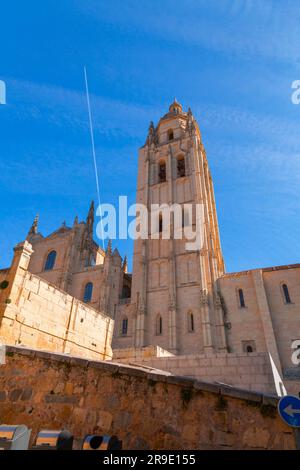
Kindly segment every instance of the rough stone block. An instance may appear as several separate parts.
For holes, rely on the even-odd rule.
[[[113,418],[112,414],[106,411],[99,411],[97,425],[100,429],[101,430],[105,432],[109,432],[110,430]]]
[[[21,400],[24,401],[31,399],[33,391],[32,388],[25,388],[22,393],[21,396]]]
[[[60,395],[50,394],[45,396],[45,402],[48,403],[67,404],[78,404],[79,402],[79,398],[75,396],[62,396]]]
[[[21,389],[15,389],[9,392],[9,400],[13,402],[17,401],[21,396],[23,392],[23,390]]]

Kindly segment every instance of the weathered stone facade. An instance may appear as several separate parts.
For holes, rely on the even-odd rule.
[[[28,267],[32,253],[32,247],[26,240],[24,243],[17,245],[11,268],[5,272],[5,284],[0,291],[0,338],[6,344],[21,344],[32,347],[51,351],[75,354],[94,359],[108,359],[112,357],[111,343],[114,323],[113,319],[90,306],[82,302],[28,271]]]
[[[123,292],[123,281],[128,283],[126,271],[127,267],[125,259],[124,263],[117,249],[113,250],[110,242],[105,253],[93,239],[94,213],[94,203],[92,203],[85,222],[78,222],[77,216],[72,227],[67,227],[65,224],[47,237],[38,232],[38,222],[36,218],[28,234],[27,238],[33,249],[28,269],[31,273],[36,274],[78,299],[84,300],[85,290],[88,283],[92,285],[91,297],[88,301],[89,305],[109,315],[113,318],[118,304]],[[50,253],[55,253],[55,259],[52,268],[47,270],[47,260]]]
[[[175,354],[177,358],[170,357],[166,361],[158,357],[144,359],[156,366],[174,372],[212,380],[216,380],[253,389],[274,391],[274,383],[270,382],[270,354],[289,391],[298,394],[300,390],[300,367],[292,363],[292,342],[300,337],[300,264],[225,274],[220,243],[212,180],[199,128],[190,110],[186,114],[176,100],[155,128],[151,123],[145,145],[140,149],[136,203],[143,203],[150,209],[151,203],[170,204],[200,203],[204,205],[204,215],[201,227],[204,243],[201,250],[189,251],[185,250],[185,240],[163,239],[163,230],[157,239],[135,240],[132,293],[131,302],[119,305],[115,321],[113,347],[115,359],[145,362],[139,350],[151,345],[157,345]],[[178,173],[178,160],[184,163],[184,173]],[[125,318],[127,325],[126,335],[121,327]],[[210,367],[202,367],[201,362],[209,360]],[[228,366],[220,369],[220,361],[225,361]],[[157,327],[158,317],[161,322],[158,332]],[[261,372],[263,357],[265,371]],[[192,328],[190,322],[191,314],[193,319]],[[126,350],[126,359],[121,349]]]
[[[300,264],[295,265],[274,267],[224,275],[218,280],[223,302],[227,328],[227,339],[230,351],[235,352],[241,351],[246,352],[248,346],[252,349],[250,354],[257,352],[270,352],[279,372],[283,377],[288,389],[296,394],[300,393],[300,365],[292,364],[292,344],[294,340],[300,339]],[[244,306],[240,305],[237,293],[242,288],[244,299]],[[282,285],[287,286],[289,299],[285,297]]]
[[[297,395],[300,391],[300,366],[292,362],[293,342],[300,339],[300,264],[259,269],[236,273],[225,273],[219,234],[212,179],[199,127],[190,109],[185,113],[176,99],[156,127],[151,123],[145,145],[140,149],[136,201],[150,209],[151,204],[178,204],[180,208],[189,203],[202,205],[203,212],[198,229],[204,234],[202,249],[186,250],[186,239],[164,239],[164,226],[156,226],[156,239],[137,239],[134,244],[133,276],[127,273],[127,263],[109,243],[105,252],[93,241],[94,207],[92,203],[85,222],[78,222],[77,216],[72,227],[64,225],[45,238],[40,232],[36,218],[27,236],[33,250],[25,248],[24,255],[27,259],[26,269],[15,272],[14,261],[11,268],[0,271],[0,282],[10,280],[10,287],[0,291],[0,334],[5,342],[58,351],[67,351],[78,354],[111,358],[110,344],[112,323],[109,318],[114,319],[114,330],[112,344],[114,360],[147,364],[182,375],[222,382],[248,389],[275,392],[268,353],[270,353],[288,391]],[[184,218],[184,224],[196,229],[195,213]],[[47,264],[53,253],[52,264]],[[14,294],[8,295],[10,288]]]
[[[151,124],[146,143],[140,150],[136,202],[145,206],[151,214],[153,204],[178,204],[181,211],[186,203],[193,203],[193,214],[184,213],[184,225],[194,230],[202,231],[204,244],[188,252],[185,245],[188,239],[175,239],[174,225],[171,221],[171,238],[164,239],[164,226],[161,231],[156,227],[157,239],[151,238],[149,229],[149,239],[135,239],[134,246],[133,279],[132,285],[131,308],[120,306],[117,311],[116,324],[126,316],[130,325],[131,340],[119,334],[117,326],[113,347],[117,348],[133,346],[138,348],[148,345],[157,345],[177,354],[198,353],[206,351],[226,351],[226,346],[222,310],[215,306],[218,298],[215,281],[225,271],[220,244],[212,181],[204,148],[201,139],[199,128],[190,110],[186,113],[182,111],[181,105],[175,100],[165,116],[161,118],[156,128]],[[203,205],[203,217],[199,226],[195,209],[196,204]],[[193,315],[193,331],[188,331],[188,316]],[[156,328],[159,320],[161,328]]]
[[[269,396],[173,376],[149,368],[133,367],[98,361],[94,362],[68,356],[35,351],[10,346],[7,351],[7,364],[0,367],[0,414],[2,422],[13,424],[25,423],[32,431],[31,441],[34,442],[38,431],[42,429],[57,429],[66,428],[73,432],[78,446],[80,441],[86,434],[95,433],[116,434],[123,442],[123,449],[295,449],[295,442],[293,431],[280,418],[276,409],[277,399]]]

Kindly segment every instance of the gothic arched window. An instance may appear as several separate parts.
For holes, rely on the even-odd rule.
[[[287,284],[282,284],[282,289],[284,297],[284,300],[286,304],[292,303],[291,302],[291,300],[288,287]]]
[[[123,336],[127,335],[128,329],[128,318],[126,317],[125,316],[122,320],[121,328],[121,332]]]
[[[52,270],[54,267],[56,259],[56,255],[57,255],[56,251],[52,250],[54,251],[49,252],[49,253],[46,260],[44,270],[47,271]]]
[[[161,335],[162,333],[162,328],[163,330],[162,323],[162,318],[159,314],[156,319],[156,335]]]
[[[177,177],[180,178],[180,177],[184,177],[186,173],[185,170],[185,161],[184,156],[179,156],[177,160]]]
[[[193,313],[189,312],[188,315],[188,332],[194,332],[194,317]]]
[[[91,302],[92,298],[93,288],[93,284],[90,282],[89,282],[85,285],[84,294],[84,299],[83,299],[85,303]]]
[[[238,293],[239,303],[240,308],[244,308],[246,307],[245,303],[244,294],[242,289],[238,289]]]
[[[166,181],[166,165],[165,161],[161,161],[160,163],[159,161],[159,182],[161,183]]]

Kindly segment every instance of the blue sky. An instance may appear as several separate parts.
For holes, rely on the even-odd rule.
[[[190,106],[199,123],[214,181],[222,244],[227,271],[300,262],[300,205],[299,194],[300,172],[300,107],[291,103],[291,83],[300,77],[300,5],[298,1],[242,0],[122,1],[73,0],[13,1],[1,5],[0,54],[0,78],[7,84],[7,104],[0,106],[0,186],[1,196],[0,267],[9,266],[14,245],[24,239],[36,213],[40,214],[40,230],[45,236],[58,228],[65,219],[69,226],[77,213],[82,220],[86,215],[91,200],[97,198],[89,136],[88,119],[84,90],[83,66],[87,65],[95,127],[95,136],[102,202],[115,203],[119,194],[128,195],[130,203],[135,201],[138,148],[144,143],[150,119],[157,122],[175,96],[186,108]],[[114,241],[122,255],[132,256],[132,241]]]

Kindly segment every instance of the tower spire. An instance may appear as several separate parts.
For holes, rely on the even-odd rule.
[[[148,130],[147,143],[151,145],[152,144],[154,143],[155,145],[157,142],[157,137],[153,121],[150,121],[150,124]]]
[[[94,202],[92,199],[90,206],[88,214],[87,220],[91,218],[94,219]]]
[[[94,201],[92,201],[89,210],[88,215],[86,221],[86,229],[88,233],[92,236],[93,232],[94,218]]]
[[[122,268],[125,273],[127,273],[127,270],[128,262],[126,254],[125,256],[122,264]]]
[[[38,233],[38,227],[39,215],[38,213],[35,217],[30,229],[26,238],[30,237],[30,236]]]
[[[109,238],[106,250],[106,254],[109,254],[109,256],[112,252],[112,240],[110,239]]]

